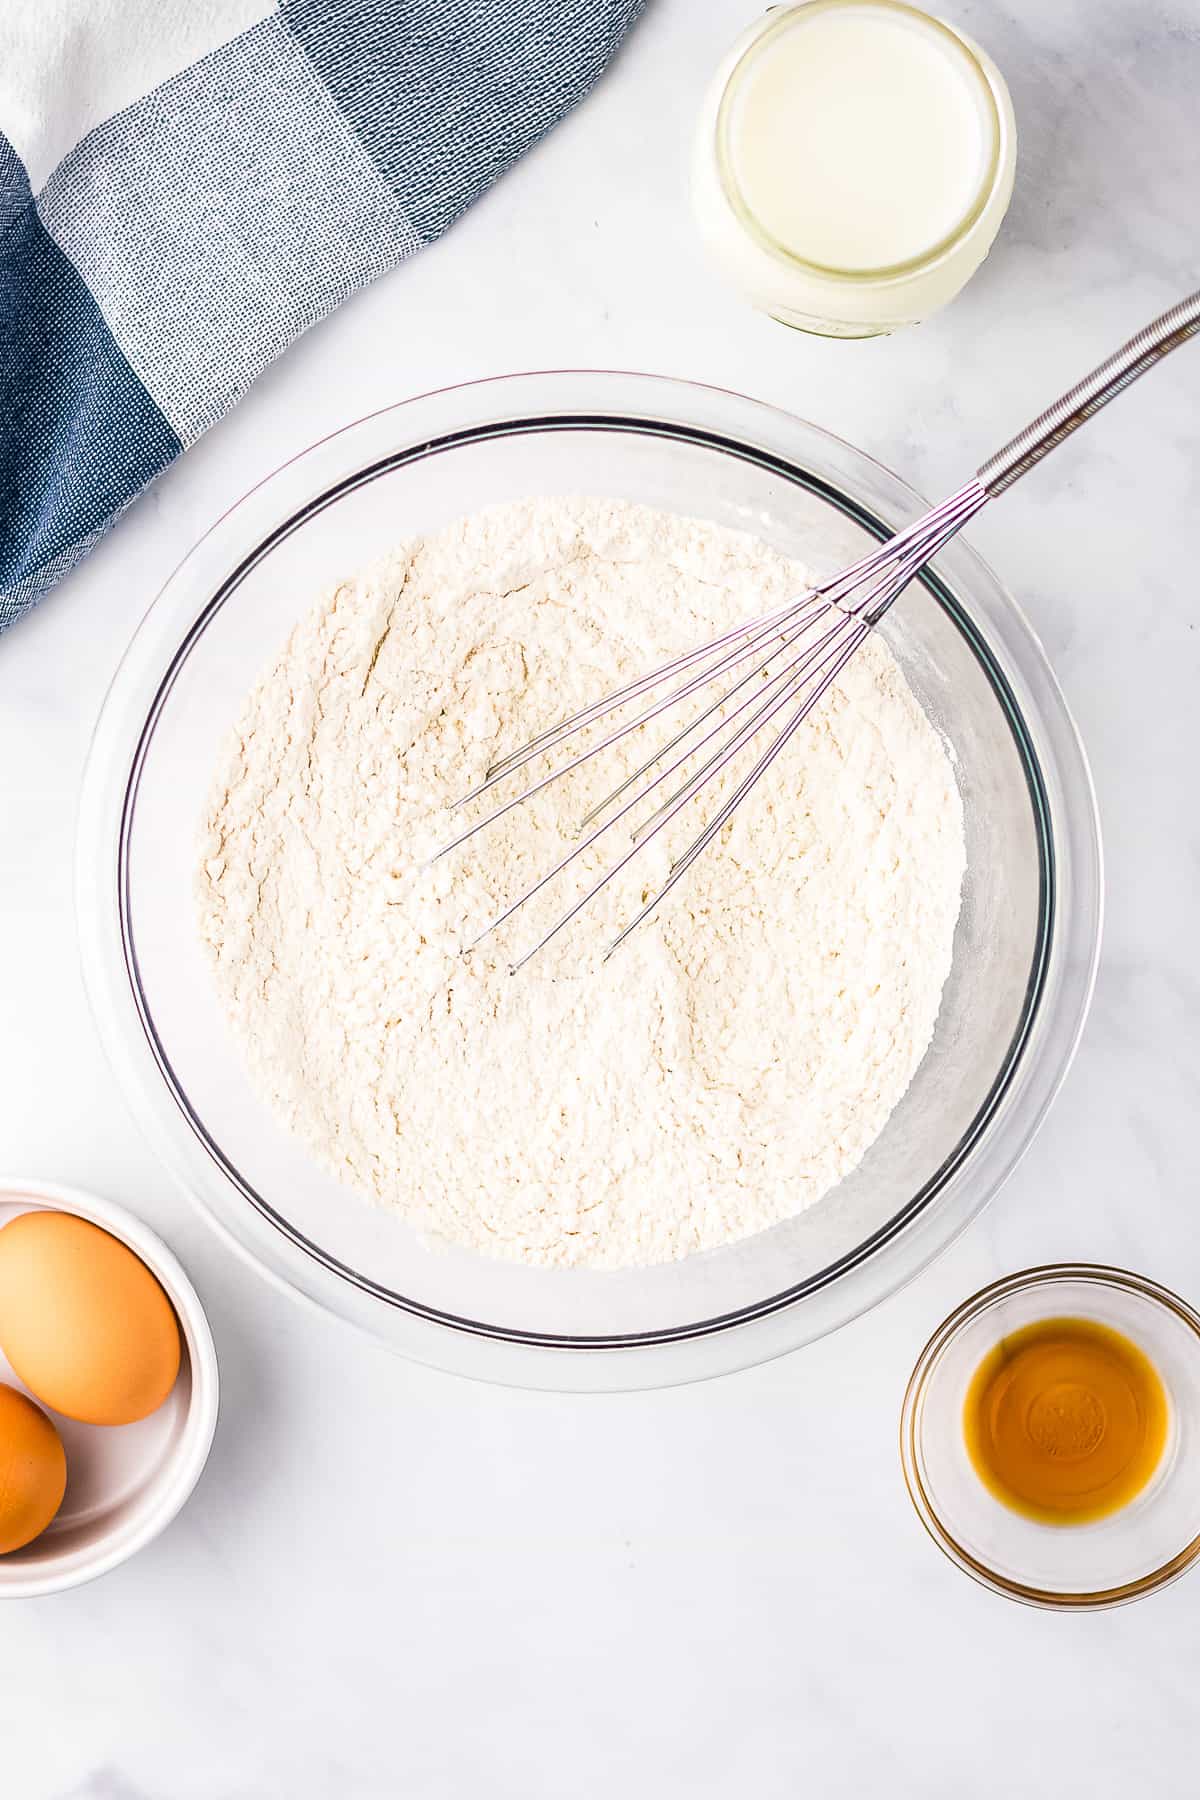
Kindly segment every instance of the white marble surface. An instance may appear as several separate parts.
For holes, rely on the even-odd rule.
[[[702,265],[684,200],[687,135],[706,72],[754,9],[748,0],[652,0],[645,20],[595,97],[438,245],[311,333],[39,610],[0,642],[0,1152],[9,1169],[92,1186],[137,1209],[173,1243],[208,1302],[223,1365],[223,1414],[208,1474],[182,1518],[137,1561],[74,1595],[7,1605],[0,1620],[0,1791],[11,1800],[346,1800],[644,1796],[958,1796],[1194,1794],[1200,1576],[1121,1612],[1071,1620],[1027,1611],[980,1591],[940,1557],[911,1516],[896,1463],[895,1420],[906,1372],[930,1329],[957,1300],[999,1272],[1064,1255],[1116,1260],[1200,1296],[1196,1139],[1200,1010],[1194,927],[1200,848],[1194,771],[1200,740],[1200,610],[1191,563],[1200,498],[1200,349],[1184,353],[971,530],[1039,624],[1092,751],[1109,851],[1109,928],[1096,1005],[1073,1076],[1031,1154],[987,1215],[914,1287],[834,1338],[761,1370],[685,1391],[586,1400],[493,1390],[411,1367],[283,1299],[226,1254],[161,1172],[124,1111],[87,1014],[76,964],[69,875],[75,798],[93,716],[130,632],[165,575],[212,517],[298,446],[379,403],[465,377],[546,365],[630,366],[704,378],[779,402],[857,441],[932,494],[944,491],[1085,365],[1198,280],[1200,42],[1193,0],[961,0],[952,15],[985,42],[1010,78],[1023,137],[1015,203],[992,260],[951,310],[918,332],[862,346],[804,340],[753,316]]]

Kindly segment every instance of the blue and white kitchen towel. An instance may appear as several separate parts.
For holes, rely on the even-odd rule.
[[[286,345],[353,291],[434,238],[590,89],[644,0],[82,0],[0,0],[0,631],[75,564],[162,468],[228,410]]]

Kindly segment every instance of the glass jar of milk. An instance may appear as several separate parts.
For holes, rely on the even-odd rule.
[[[898,0],[808,0],[808,4],[774,7],[736,42],[714,77],[702,111],[692,177],[695,207],[705,241],[725,272],[755,305],[788,325],[824,335],[867,338],[920,321],[954,297],[985,258],[1007,208],[1015,176],[1016,132],[1010,95],[995,64],[963,34]]]

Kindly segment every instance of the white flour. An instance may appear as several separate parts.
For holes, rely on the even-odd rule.
[[[443,809],[481,778],[489,763],[553,720],[669,655],[802,590],[806,572],[750,537],[625,503],[585,500],[503,505],[402,548],[316,605],[251,696],[214,783],[199,881],[200,923],[255,1084],[326,1166],[430,1235],[532,1264],[617,1266],[673,1259],[755,1233],[814,1203],[859,1162],[903,1094],[930,1040],[949,963],[965,859],[961,805],[946,751],[883,644],[870,640],[726,831],[653,917],[603,966],[599,954],[668,866],[658,843],[515,978],[507,967],[629,843],[622,825],[466,960],[458,949],[571,846],[574,823],[649,752],[641,738],[605,755],[422,874],[421,859],[462,825]],[[715,811],[720,789],[676,820],[675,850]]]

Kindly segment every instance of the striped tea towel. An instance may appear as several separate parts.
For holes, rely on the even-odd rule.
[[[87,552],[127,505],[181,451],[230,408],[286,345],[354,290],[434,238],[591,88],[644,1],[627,0],[0,0],[0,630],[13,621]]]

